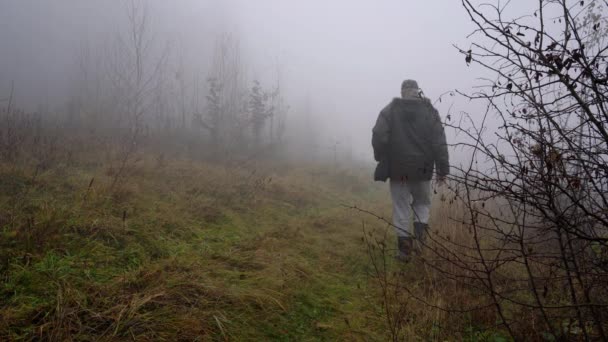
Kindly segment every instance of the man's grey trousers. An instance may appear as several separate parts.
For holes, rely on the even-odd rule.
[[[431,181],[396,181],[390,180],[390,188],[393,204],[393,225],[396,226],[397,235],[400,237],[414,237],[414,232],[413,227],[410,221],[424,223],[428,223],[430,214],[431,200]]]

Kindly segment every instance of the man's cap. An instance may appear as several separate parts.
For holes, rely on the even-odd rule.
[[[402,89],[419,89],[418,84],[415,80],[408,79],[408,80],[403,81],[401,88]]]

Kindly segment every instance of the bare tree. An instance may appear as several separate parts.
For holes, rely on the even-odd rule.
[[[250,114],[250,119],[253,132],[253,142],[256,149],[260,149],[262,145],[262,132],[268,119],[274,117],[274,111],[269,102],[269,94],[264,91],[259,81],[254,80],[249,96],[249,106],[248,110]]]
[[[10,95],[1,102],[6,102],[6,107],[0,110],[1,117],[0,118],[3,127],[0,133],[0,142],[2,161],[11,162],[16,158],[17,146],[20,142],[21,139],[16,132],[16,120],[13,106],[14,88],[14,83],[11,83]]]
[[[195,124],[205,129],[209,133],[211,140],[212,153],[214,158],[219,157],[222,143],[221,136],[222,124],[224,119],[224,110],[222,98],[222,86],[216,78],[210,78],[207,80],[208,84],[208,93],[206,97],[207,102],[205,114],[195,112],[193,120]]]
[[[113,55],[108,59],[110,64],[108,70],[114,90],[114,95],[118,103],[117,111],[125,115],[120,117],[120,122],[125,122],[127,131],[122,140],[118,163],[114,172],[112,187],[116,186],[121,179],[137,151],[145,130],[145,114],[150,111],[151,107],[155,106],[158,112],[163,112],[164,108],[151,99],[159,99],[159,93],[163,91],[164,73],[168,59],[168,50],[161,51],[155,50],[154,38],[149,28],[149,16],[146,4],[137,0],[128,0],[126,8],[128,23],[126,32],[118,37]]]
[[[215,51],[210,78],[216,82],[216,86],[215,90],[218,91],[218,99],[220,102],[219,125],[214,128],[218,128],[216,145],[221,147],[229,152],[238,152],[246,148],[245,137],[245,131],[248,125],[247,110],[247,92],[245,84],[245,74],[242,59],[242,53],[239,41],[229,34],[222,34],[216,41]]]
[[[280,143],[284,136],[286,128],[286,119],[290,108],[286,103],[283,93],[282,76],[281,69],[277,61],[276,81],[276,85],[273,91],[269,94],[272,111],[272,115],[270,117],[270,128],[269,126],[270,140],[271,144]]]
[[[606,34],[598,34],[605,18],[601,9],[606,7],[606,2],[595,1],[539,0],[535,12],[515,18],[506,15],[509,4],[500,2],[479,4],[464,0],[462,4],[477,28],[472,35],[474,41],[469,49],[460,49],[467,63],[481,66],[490,75],[474,94],[463,94],[467,99],[484,101],[487,111],[481,115],[465,114],[457,124],[446,124],[456,130],[463,140],[457,145],[471,150],[472,162],[457,168],[452,188],[455,199],[465,204],[467,215],[459,220],[472,229],[470,243],[461,247],[435,233],[430,250],[443,261],[450,261],[450,268],[433,265],[447,275],[460,279],[464,285],[483,293],[494,308],[501,325],[516,339],[531,338],[530,320],[538,323],[534,338],[606,340],[608,295],[608,113],[607,109],[608,73]],[[490,131],[491,123],[498,120],[497,131]]]

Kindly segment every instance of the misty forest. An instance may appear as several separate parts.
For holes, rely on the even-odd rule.
[[[608,341],[608,0],[467,0],[453,1],[115,0],[0,0],[0,341]]]

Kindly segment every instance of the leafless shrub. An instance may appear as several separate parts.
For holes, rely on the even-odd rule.
[[[166,52],[159,55],[155,53],[152,36],[149,27],[148,11],[144,2],[132,0],[127,5],[128,28],[124,35],[118,37],[114,56],[109,59],[112,84],[120,95],[119,108],[125,114],[126,126],[125,133],[121,140],[117,163],[112,168],[112,181],[111,188],[115,188],[126,176],[130,167],[137,161],[136,153],[139,151],[146,129],[144,116],[148,113],[153,105],[152,98],[162,98],[157,94],[162,87],[163,75],[168,56]]]
[[[501,325],[513,338],[606,340],[608,295],[607,251],[608,231],[608,170],[606,162],[608,146],[606,99],[608,88],[606,35],[598,33],[605,20],[600,8],[607,4],[599,1],[539,1],[535,12],[516,18],[507,17],[508,4],[494,3],[480,5],[464,0],[463,5],[477,29],[473,34],[474,41],[469,49],[460,49],[467,63],[482,66],[490,76],[475,94],[460,94],[469,99],[485,101],[488,110],[482,115],[464,114],[458,124],[447,123],[463,138],[457,145],[471,150],[471,163],[456,168],[452,190],[453,200],[464,204],[465,215],[455,220],[471,229],[472,239],[463,246],[434,234],[431,250],[438,259],[454,266],[450,268],[433,264],[448,277],[458,278],[464,286],[477,289],[494,308]],[[499,123],[496,132],[490,131],[496,119]]]

